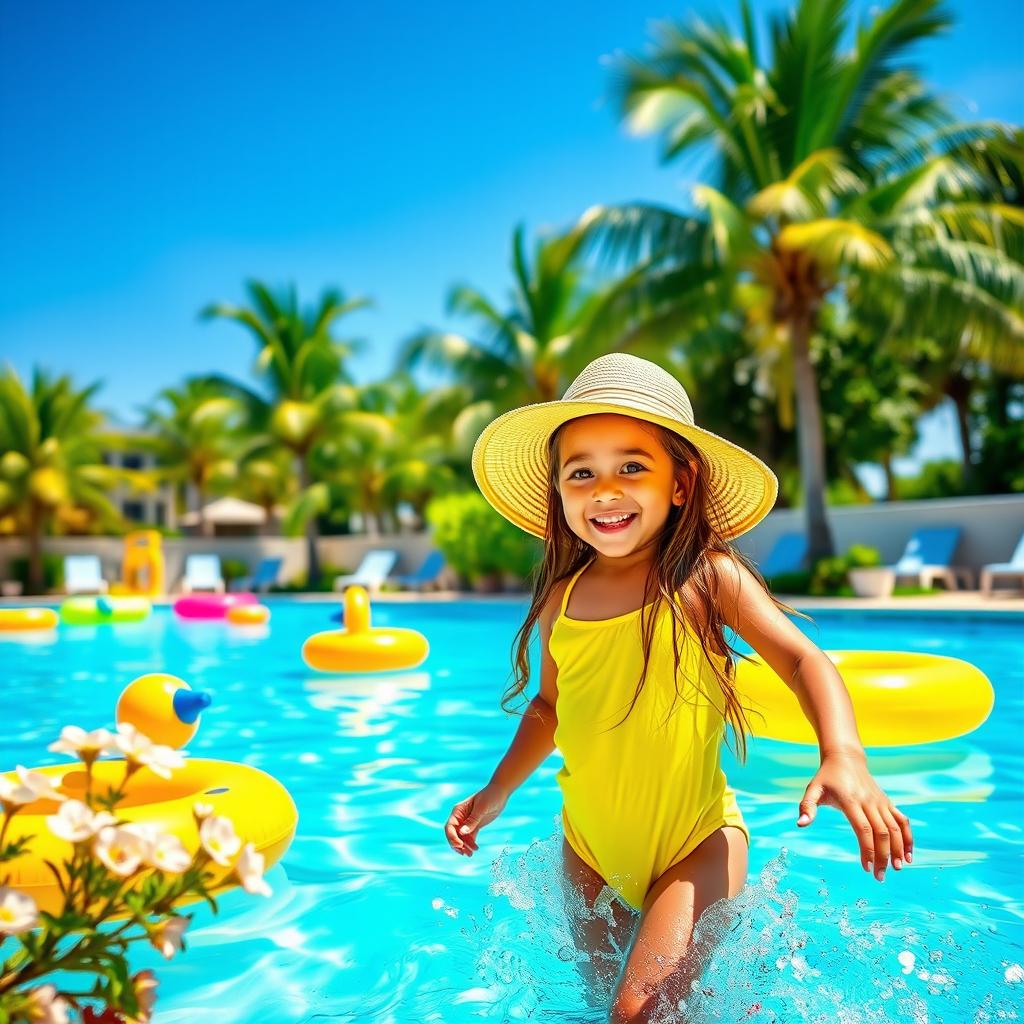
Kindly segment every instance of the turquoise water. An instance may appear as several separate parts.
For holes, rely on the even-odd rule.
[[[601,1022],[607,1011],[583,983],[562,907],[557,871],[561,839],[556,753],[513,795],[503,815],[480,833],[480,850],[470,859],[451,852],[441,830],[452,805],[486,782],[517,728],[497,704],[510,674],[509,645],[526,609],[525,601],[375,606],[374,624],[419,627],[431,641],[431,657],[416,671],[355,677],[323,676],[306,669],[298,653],[306,635],[330,627],[335,605],[304,604],[275,600],[269,632],[178,620],[161,608],[143,625],[62,628],[47,641],[0,643],[2,765],[61,762],[45,748],[64,724],[111,725],[117,693],[137,674],[164,669],[215,695],[190,752],[248,762],[276,775],[292,793],[301,814],[295,843],[269,875],[271,899],[228,894],[217,917],[202,906],[188,932],[189,951],[167,963],[149,949],[135,963],[157,968],[161,984],[156,1024],[327,1021],[461,1024],[482,1019]],[[880,884],[861,870],[854,834],[842,813],[824,806],[809,829],[796,829],[797,804],[817,766],[816,749],[754,739],[746,766],[723,747],[723,765],[753,834],[748,889],[727,907],[733,917],[703,921],[724,934],[695,994],[668,1020],[773,1022],[981,1022],[1024,1018],[1024,981],[1015,984],[1013,965],[1024,965],[1021,879],[1024,704],[1024,620],[1003,615],[819,612],[813,624],[795,620],[821,647],[914,650],[963,657],[985,670],[996,688],[996,709],[972,736],[923,747],[869,751],[869,769],[915,829],[915,861]]]

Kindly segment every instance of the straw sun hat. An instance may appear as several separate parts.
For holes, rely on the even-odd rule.
[[[623,414],[662,426],[685,438],[701,451],[709,469],[709,486],[718,499],[724,521],[721,525],[726,540],[750,531],[771,509],[778,493],[777,477],[760,459],[738,446],[694,424],[691,403],[682,385],[660,365],[627,353],[613,352],[592,361],[569,386],[561,400],[529,405],[504,413],[489,424],[476,441],[472,455],[472,472],[483,495],[502,516],[532,535],[544,538],[547,521],[548,468],[547,443],[552,432],[563,423],[580,416],[601,413]]]

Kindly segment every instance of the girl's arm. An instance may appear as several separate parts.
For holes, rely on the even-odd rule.
[[[891,854],[894,869],[900,870],[904,861],[912,861],[913,839],[908,818],[896,809],[868,772],[866,755],[857,730],[853,707],[846,687],[833,662],[781,612],[746,568],[717,552],[711,557],[717,573],[723,617],[730,628],[743,637],[792,690],[818,738],[821,766],[804,793],[797,825],[804,826],[813,821],[818,803],[836,807],[847,816],[859,840],[862,866],[881,882]]]
[[[538,620],[541,655],[541,675],[538,695],[533,698],[526,710],[510,747],[496,768],[489,784],[509,795],[520,785],[544,762],[554,749],[554,733],[557,726],[556,704],[557,700],[557,667],[547,647],[553,619],[552,610],[558,607],[558,588],[550,597]]]

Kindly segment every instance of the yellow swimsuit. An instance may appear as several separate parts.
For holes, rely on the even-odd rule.
[[[565,616],[569,594],[586,565],[573,575],[563,594],[560,612],[552,627],[548,648],[558,668],[557,727],[553,739],[565,761],[556,778],[563,794],[562,818],[565,837],[577,855],[600,875],[632,907],[639,910],[650,887],[664,871],[690,854],[705,839],[724,824],[741,828],[749,844],[749,832],[720,764],[720,748],[725,728],[723,691],[695,636],[689,630],[681,637],[678,689],[673,680],[672,615],[663,598],[658,616],[645,685],[626,721],[612,729],[628,711],[644,664],[639,609],[604,620],[582,621]]]

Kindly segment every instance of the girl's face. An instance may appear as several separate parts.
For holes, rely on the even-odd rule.
[[[565,519],[575,534],[602,554],[617,558],[644,547],[659,535],[673,505],[681,505],[687,492],[676,477],[674,463],[661,444],[655,427],[626,415],[612,414],[594,414],[571,420],[563,427],[558,440],[559,468],[558,483]],[[617,524],[602,525],[601,520],[618,519],[624,515],[628,518]]]

